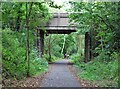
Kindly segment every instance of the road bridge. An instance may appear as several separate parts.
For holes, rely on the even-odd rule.
[[[44,34],[69,34],[73,32],[76,32],[76,27],[74,23],[72,22],[70,22],[69,18],[69,14],[67,13],[51,13],[53,14],[53,18],[50,19],[50,21],[43,25],[38,27],[37,32],[38,39],[37,42],[37,46],[39,50],[40,54],[41,58],[42,57],[44,50]]]

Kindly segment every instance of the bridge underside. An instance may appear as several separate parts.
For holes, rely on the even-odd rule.
[[[45,29],[47,34],[69,34],[73,32],[76,32],[76,27],[74,26],[69,27],[67,26],[53,26],[49,27],[43,27],[44,30]],[[42,29],[38,29],[41,30],[42,30]]]
[[[37,28],[37,37],[38,35],[37,40],[38,44],[37,42],[38,45],[37,46],[39,50],[40,56],[42,57],[44,50],[44,34],[69,34],[73,32],[76,32],[76,27],[75,23],[71,21],[71,23],[69,19],[69,14],[67,13],[53,13],[53,18],[52,18],[48,21],[50,22],[44,23],[38,27]]]
[[[73,32],[76,32],[76,30],[47,30],[45,31],[49,34],[69,34]]]

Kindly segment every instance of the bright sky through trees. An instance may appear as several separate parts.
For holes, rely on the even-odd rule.
[[[56,3],[55,4],[63,6],[60,10],[56,9],[58,10],[52,9],[52,11],[57,12],[66,12],[66,8],[67,9],[71,6],[68,4],[66,4],[70,1],[68,0],[52,0]]]

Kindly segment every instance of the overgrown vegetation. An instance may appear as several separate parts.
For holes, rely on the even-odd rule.
[[[56,34],[58,35],[54,34],[53,35],[49,34],[51,35],[45,37],[45,47],[44,51],[45,51],[44,57],[49,61],[52,62],[50,61],[54,61],[58,59],[61,59],[65,58],[65,54],[72,55],[70,54],[74,53],[76,49],[75,39],[74,35],[76,34],[65,35],[61,34],[63,35],[60,35]],[[64,40],[65,38],[65,42]]]
[[[92,61],[88,63],[83,63],[85,62],[78,63],[78,61],[75,67],[78,69],[79,73],[78,75],[80,78],[81,79],[89,80],[92,84],[96,84],[97,86],[104,87],[118,87],[118,78],[119,80],[118,71],[118,67],[117,63],[118,65],[118,60],[113,61],[106,63],[102,61],[98,60],[94,60],[96,61]]]
[[[78,32],[84,34],[84,36],[87,32],[89,36],[88,45],[85,46],[89,48],[84,50],[86,51],[84,52],[88,51],[87,54],[87,56],[85,55],[81,55],[77,54],[71,57],[76,61],[74,61],[78,66],[80,70],[80,75],[79,73],[80,78],[81,78],[97,82],[99,86],[118,86],[119,77],[118,66],[118,62],[120,58],[120,53],[119,55],[120,49],[120,31],[119,27],[120,15],[119,17],[120,11],[120,2],[97,2],[93,3],[81,2],[70,2],[71,6],[71,9],[68,11],[72,11],[74,13],[70,15],[71,21],[73,21],[77,23],[79,30]],[[84,61],[84,59],[88,56],[88,60],[92,60],[92,61],[85,63],[81,62],[80,60]],[[82,59],[81,60],[79,56],[81,56]],[[90,53],[90,57],[88,54],[88,53]],[[90,59],[91,58],[93,59]]]
[[[61,8],[61,6],[54,5],[53,1],[48,2],[44,1],[44,0],[38,3],[36,2],[10,2],[2,3],[2,30],[2,43],[2,47],[0,44],[0,49],[2,48],[2,65],[3,63],[2,70],[3,80],[12,78],[19,80],[28,77],[28,73],[30,77],[31,76],[37,75],[47,70],[48,66],[48,62],[55,62],[56,60],[66,58],[66,55],[69,55],[72,60],[75,64],[79,71],[79,78],[84,79],[91,81],[99,86],[110,86],[114,87],[118,86],[118,81],[120,84],[119,77],[118,64],[120,60],[120,25],[119,27],[120,19],[120,2],[97,2],[93,3],[81,2],[76,2],[72,1],[69,3],[72,7],[67,12],[72,12],[69,17],[71,22],[75,22],[77,25],[77,32],[68,35],[64,34],[60,35],[52,34],[47,34],[43,26],[52,18],[52,14],[49,13],[49,7]],[[40,49],[41,45],[39,44],[40,39],[40,35],[38,30],[41,26],[43,32],[45,32],[44,39],[44,55],[40,58]],[[87,43],[86,41],[87,38]]]
[[[35,35],[36,35],[36,27],[46,23],[50,18],[51,16],[52,15],[47,13],[49,13],[49,10],[47,4],[44,2],[36,3],[32,2],[27,3],[19,2],[4,2],[6,3],[2,3],[2,43],[2,65],[3,63],[2,70],[3,70],[2,72],[3,80],[6,79],[10,78],[19,79],[17,80],[25,78],[28,76],[27,72],[28,74],[29,72],[29,76],[33,76],[38,74],[47,70],[48,66],[48,65],[47,61],[39,57],[39,55],[38,51],[35,46],[36,43],[35,42],[37,38]],[[28,57],[26,53],[28,52],[29,54],[29,60],[26,58]],[[52,3],[51,5],[53,5]],[[27,23],[26,22],[27,19]],[[28,22],[29,20],[29,24]],[[27,25],[27,28],[26,26]]]
[[[2,69],[3,81],[4,83],[4,79],[15,79],[19,80],[27,77],[34,76],[41,73],[42,72],[46,71],[48,67],[48,61],[45,57],[41,58],[40,55],[37,43],[39,37],[37,36],[38,34],[36,32],[39,27],[39,26],[43,26],[52,18],[52,14],[49,13],[49,7],[56,8],[60,8],[62,7],[57,5],[52,1],[47,1],[43,0],[37,3],[35,2],[3,2],[1,3],[2,7],[1,9],[2,13],[2,29],[1,28],[0,30],[2,30],[2,47],[1,46],[0,48],[2,48],[2,64],[3,64]],[[41,30],[45,32],[45,29],[44,28]],[[54,57],[53,59],[55,59]]]
[[[2,67],[3,71],[3,78],[9,78],[13,77],[19,79],[24,78],[26,76],[27,70],[28,66],[27,68],[26,55],[26,45],[24,45],[26,39],[24,33],[25,32],[20,32],[16,34],[16,32],[12,31],[9,29],[4,29],[2,32],[3,36],[2,34],[2,55],[3,69]],[[47,61],[45,61],[37,56],[38,53],[37,52],[32,45],[35,43],[33,43],[34,41],[34,37],[32,37],[32,31],[31,34],[31,39],[30,39],[32,43],[31,43],[30,60],[30,74],[31,76],[34,75],[39,72],[45,71],[48,65],[47,66]]]

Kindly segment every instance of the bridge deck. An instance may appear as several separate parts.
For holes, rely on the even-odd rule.
[[[39,27],[40,30],[45,29],[46,30],[48,34],[70,34],[72,32],[76,32],[76,27],[74,23],[72,21],[71,23],[68,16],[70,15],[67,13],[53,13],[53,17],[49,22],[44,25]]]

